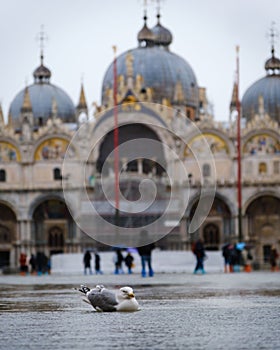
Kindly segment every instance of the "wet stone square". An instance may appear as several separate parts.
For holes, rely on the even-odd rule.
[[[191,274],[160,274],[144,279],[139,275],[124,275],[84,276],[80,275],[62,276],[0,276],[0,349],[160,349],[280,349],[280,273],[256,272],[250,274],[241,273],[233,274],[211,273],[201,276],[195,276]],[[82,282],[91,286],[101,283],[111,289],[126,285],[132,286],[141,307],[141,311],[130,313],[105,313],[95,312],[91,306],[83,302],[80,296],[73,288],[79,286]]]

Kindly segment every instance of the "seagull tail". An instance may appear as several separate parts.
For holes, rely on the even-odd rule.
[[[86,295],[88,291],[89,293],[90,289],[90,288],[84,285],[81,285],[79,289],[77,290],[79,291]]]

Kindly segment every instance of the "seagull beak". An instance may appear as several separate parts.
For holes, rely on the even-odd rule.
[[[127,295],[131,298],[134,298],[134,293],[130,293]]]

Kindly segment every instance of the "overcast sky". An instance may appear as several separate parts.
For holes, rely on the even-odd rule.
[[[143,23],[143,1],[137,0],[0,0],[1,7],[0,34],[1,55],[0,74],[0,98],[5,116],[7,117],[9,106],[15,96],[25,85],[33,83],[33,71],[39,64],[39,42],[36,38],[43,23],[48,38],[45,49],[45,65],[52,70],[51,82],[65,90],[77,105],[82,74],[88,105],[95,101],[100,103],[102,82],[105,72],[113,58],[112,44],[118,47],[118,54],[137,46],[137,34]],[[220,120],[227,120],[235,70],[235,45],[240,45],[240,90],[241,96],[252,83],[265,75],[264,62],[270,55],[270,41],[267,36],[272,21],[276,21],[276,28],[280,30],[280,1],[276,0],[164,0],[161,6],[161,23],[173,32],[173,40],[170,49],[187,60],[195,72],[199,85],[207,88],[209,98],[214,105],[215,119]],[[156,24],[156,2],[148,1],[148,25],[152,27]],[[276,55],[280,56],[279,37],[276,42]]]

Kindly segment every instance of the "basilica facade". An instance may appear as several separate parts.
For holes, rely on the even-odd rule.
[[[238,170],[237,137],[237,120],[235,112],[235,90],[228,111],[232,117],[226,122],[216,121],[209,105],[205,88],[199,86],[193,69],[185,59],[171,51],[172,33],[164,27],[158,14],[155,26],[150,29],[144,16],[144,26],[137,35],[138,46],[117,56],[105,73],[102,88],[102,96],[93,117],[89,115],[83,85],[77,107],[64,90],[53,84],[42,51],[39,65],[33,73],[34,82],[19,92],[11,103],[7,123],[0,109],[0,266],[17,266],[20,253],[32,254],[43,252],[48,256],[58,253],[80,252],[87,248],[110,249],[110,245],[122,243],[112,237],[115,233],[101,223],[117,224],[121,230],[147,227],[154,230],[154,238],[161,249],[190,250],[192,240],[202,237],[208,250],[219,250],[226,243],[241,240],[251,245],[255,266],[267,266],[271,245],[280,246],[280,62],[276,56],[272,45],[271,56],[265,63],[264,77],[258,80],[248,88],[241,100],[241,138],[242,236],[238,230],[237,179]],[[118,145],[129,145],[118,152],[117,167],[120,171],[119,182],[120,194],[117,216],[113,205],[104,193],[104,188],[115,200],[116,136]],[[144,200],[139,202],[139,185],[146,179],[153,182],[157,194],[153,195],[151,190],[144,191]],[[88,208],[93,204],[95,216]],[[138,211],[128,209],[139,205]],[[159,220],[167,212],[163,221]]]

